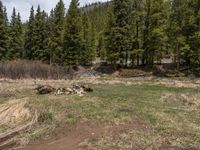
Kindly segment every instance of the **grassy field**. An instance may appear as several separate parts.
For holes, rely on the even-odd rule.
[[[121,79],[99,78],[97,79],[81,79],[77,81],[54,81],[14,80],[2,80],[0,83],[2,88],[0,92],[0,103],[4,103],[11,99],[26,99],[27,103],[26,105],[32,112],[36,111],[38,115],[38,122],[30,131],[23,134],[23,136],[32,139],[39,139],[48,135],[54,135],[56,128],[63,128],[68,125],[72,126],[86,122],[91,123],[97,122],[101,124],[105,127],[109,127],[109,132],[105,132],[99,136],[86,138],[79,143],[80,148],[83,147],[89,149],[163,149],[171,147],[176,149],[200,149],[200,94],[199,81],[193,81],[161,79]],[[36,84],[49,84],[57,87],[61,86],[68,87],[73,83],[82,83],[90,85],[95,91],[82,96],[74,95],[63,95],[57,96],[53,94],[47,95],[37,95],[35,91],[33,90]],[[7,130],[10,126],[0,125],[0,132]]]

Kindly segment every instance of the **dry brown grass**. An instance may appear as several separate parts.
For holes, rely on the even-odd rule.
[[[0,149],[6,149],[13,145],[15,145],[15,148],[19,146],[25,145],[27,144],[29,139],[26,137],[22,137],[21,134],[30,129],[31,129],[34,124],[37,123],[37,114],[35,111],[34,113],[30,111],[30,109],[26,107],[27,101],[27,99],[13,99],[15,100],[10,100],[1,104],[0,105],[0,128],[5,126],[8,128],[5,130],[6,131],[0,132]]]
[[[0,121],[1,119],[0,125],[14,125],[16,126],[23,123],[29,119],[30,119],[31,115],[30,111],[29,109],[25,107],[26,102],[27,101],[23,99],[20,99],[16,100],[12,100],[0,105]]]
[[[192,107],[192,108],[200,106],[200,94],[194,94],[192,95],[188,93],[184,93],[184,94],[177,95],[173,93],[164,93],[161,97],[161,101],[171,104],[169,103],[178,103],[188,107],[188,109]]]

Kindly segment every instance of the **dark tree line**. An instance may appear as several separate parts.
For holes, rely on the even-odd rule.
[[[170,57],[178,71],[181,65],[186,65],[193,69],[194,72],[200,72],[200,0],[112,0],[111,2],[90,4],[80,9],[78,0],[72,0],[69,8],[66,13],[64,2],[60,0],[56,6],[49,15],[38,7],[36,11],[32,7],[30,13],[29,21],[22,25],[20,15],[14,8],[10,23],[7,18],[6,9],[0,0],[0,60],[9,60],[20,59],[39,60],[49,64],[72,65],[92,65],[97,56],[109,63],[115,64],[120,64],[127,67],[141,65],[151,67],[156,63],[163,63],[163,58]]]
[[[104,34],[105,42],[105,48],[107,52],[107,59],[114,64],[119,63],[125,66],[130,65],[130,60],[132,65],[143,65],[151,67],[156,63],[162,63],[162,57],[168,56],[172,58],[177,70],[179,70],[181,65],[186,65],[192,68],[196,72],[200,71],[200,27],[199,19],[200,11],[200,0],[113,0],[110,9],[111,11],[107,27]]]
[[[6,9],[0,0],[0,61],[7,60],[24,59],[35,60],[39,60],[43,62],[51,64],[70,65],[92,65],[93,62],[96,56],[96,46],[95,29],[94,25],[86,13],[83,13],[79,7],[79,0],[72,0],[67,15],[65,9],[64,2],[60,0],[54,9],[52,9],[49,15],[38,6],[36,12],[33,7],[31,8],[30,15],[28,22],[23,25],[21,21],[20,14],[16,12],[14,7],[13,12],[10,23],[8,21],[6,11]]]

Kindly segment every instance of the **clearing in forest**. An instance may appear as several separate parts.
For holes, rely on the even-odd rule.
[[[0,124],[0,138],[7,133],[12,133],[12,139],[8,136],[0,140],[0,145],[3,145],[5,149],[13,146],[22,149],[39,150],[50,149],[69,150],[78,149],[89,149],[93,150],[98,149],[150,149],[200,149],[200,101],[199,80],[180,79],[148,78],[139,78],[129,79],[105,77],[86,78],[75,80],[0,80],[0,110],[7,108],[7,120]],[[44,84],[56,87],[69,87],[73,84],[84,84],[90,86],[94,91],[81,96],[77,95],[55,95],[54,93],[43,95],[38,95],[34,89],[38,85],[44,85]],[[24,116],[24,124],[23,121],[12,119],[10,124],[8,117],[17,117],[17,112],[22,119]],[[14,130],[29,123],[29,126],[18,132],[11,132]],[[9,108],[17,108],[12,113]],[[0,113],[0,118],[4,115],[4,113]],[[12,145],[8,144],[11,140]],[[18,104],[14,105],[17,100]]]

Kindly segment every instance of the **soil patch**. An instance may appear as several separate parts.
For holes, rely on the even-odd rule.
[[[91,123],[92,122],[87,122],[81,123],[63,128],[57,129],[57,131],[55,131],[55,135],[52,137],[44,139],[40,141],[33,141],[26,147],[20,150],[56,150],[54,149],[61,150],[67,150],[86,149],[87,147],[88,146],[84,144],[84,141],[88,139],[95,139],[100,138],[107,135],[116,134],[123,132],[125,130],[133,128],[138,129],[146,129],[144,130],[150,129],[146,124],[142,123],[141,124],[138,120],[134,120],[134,121],[127,122],[122,124],[114,125],[107,125],[100,123],[95,122]]]

